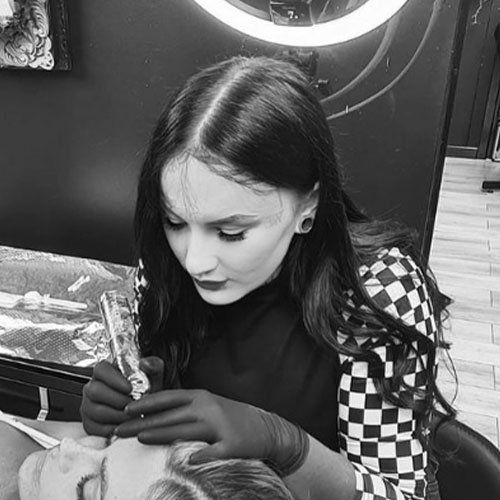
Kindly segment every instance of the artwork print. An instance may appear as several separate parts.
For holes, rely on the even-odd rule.
[[[70,60],[68,46],[68,27],[66,10],[64,0],[0,0],[0,68],[5,69],[60,70],[70,69]]]

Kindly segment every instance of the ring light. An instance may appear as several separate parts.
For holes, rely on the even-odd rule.
[[[245,34],[273,43],[297,47],[316,47],[336,44],[351,40],[371,31],[378,27],[388,20],[406,4],[409,0],[369,0],[352,12],[340,18],[310,26],[290,26],[276,25],[271,21],[256,17],[242,10],[225,0],[193,0],[203,9],[224,23]]]

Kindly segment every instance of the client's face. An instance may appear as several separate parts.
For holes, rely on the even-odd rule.
[[[19,490],[21,500],[56,500],[131,499],[146,498],[147,489],[166,475],[165,464],[170,448],[163,446],[147,446],[138,442],[136,438],[119,439],[109,444],[105,438],[91,436],[79,440],[63,439],[59,447],[34,453],[25,460],[19,472]]]

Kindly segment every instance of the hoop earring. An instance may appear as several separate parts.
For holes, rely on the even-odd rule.
[[[308,217],[304,219],[301,224],[301,232],[302,234],[309,233],[311,230],[313,226],[314,219],[312,217]]]

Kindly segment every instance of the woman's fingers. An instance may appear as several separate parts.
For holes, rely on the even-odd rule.
[[[129,381],[125,378],[121,372],[107,361],[101,361],[94,366],[93,373],[93,379],[101,381],[108,386],[123,394],[128,395],[132,392],[132,387]]]
[[[193,465],[197,465],[205,463],[211,461],[221,459],[227,459],[227,452],[226,448],[222,442],[216,442],[216,443],[203,447],[200,451],[196,452],[191,455],[189,460],[189,464]]]
[[[83,389],[83,395],[95,403],[101,403],[117,410],[123,411],[126,405],[132,401],[131,397],[120,392],[118,392],[99,380],[93,380],[86,384]]]
[[[116,428],[115,434],[121,437],[129,437],[134,436],[148,429],[162,427],[173,426],[186,423],[195,422],[198,420],[191,410],[189,406],[181,406],[183,407],[176,408],[166,411],[150,415],[143,418],[137,418],[127,421]]]
[[[104,425],[93,420],[89,418],[85,418],[83,421],[83,426],[85,431],[90,435],[100,436],[107,437],[111,435],[115,429],[116,425]]]
[[[113,424],[113,428],[130,418],[123,412],[102,404],[91,402],[86,398],[84,398],[80,410],[82,417],[90,419],[101,424]]]
[[[217,438],[212,429],[202,422],[195,422],[166,427],[156,428],[145,430],[139,433],[137,437],[139,441],[145,444],[170,444],[177,440],[186,441],[204,441],[208,443],[214,442]]]
[[[83,396],[80,411],[84,428],[88,433],[102,436],[106,436],[111,434],[116,426],[130,418],[123,411],[126,405],[132,401],[129,395],[132,388],[130,384],[120,372],[108,362],[100,362],[94,367],[92,380],[83,387]]]
[[[166,390],[143,396],[140,400],[134,401],[128,404],[124,411],[130,416],[137,416],[143,414],[155,413],[181,406],[188,405],[192,402],[194,395],[194,391],[184,390],[180,389],[178,390]]]
[[[149,392],[154,393],[163,390],[164,376],[164,361],[160,358],[156,356],[150,356],[143,358],[139,361],[139,368],[145,372],[149,379],[151,387]]]

